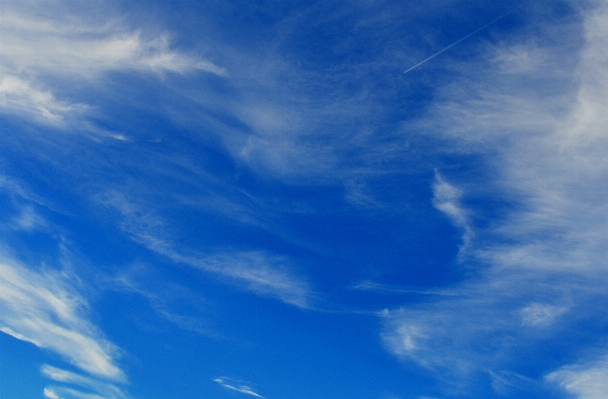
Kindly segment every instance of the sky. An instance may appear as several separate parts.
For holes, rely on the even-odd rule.
[[[600,0],[491,0],[212,1],[62,1],[0,0],[0,398],[5,399],[155,399],[159,398],[372,399],[545,398],[603,399],[608,390],[608,52],[608,3]]]

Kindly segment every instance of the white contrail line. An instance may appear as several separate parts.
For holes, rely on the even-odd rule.
[[[503,14],[485,25],[468,34],[460,39],[451,44],[418,63],[405,71],[404,70],[404,74],[409,72],[425,63],[451,48],[482,30],[486,28],[515,11],[519,7],[517,7]]]

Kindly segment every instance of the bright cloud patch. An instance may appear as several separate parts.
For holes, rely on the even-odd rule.
[[[86,302],[63,281],[61,277],[50,272],[43,274],[31,271],[14,262],[4,259],[0,264],[1,271],[0,276],[0,313],[1,331],[18,339],[30,342],[42,348],[51,350],[59,354],[75,366],[95,376],[115,381],[121,381],[126,378],[116,363],[117,348],[105,339],[101,334],[84,316]]]
[[[3,46],[3,67],[18,72],[36,72],[71,73],[87,77],[104,71],[130,69],[147,70],[159,72],[166,71],[181,73],[198,70],[225,76],[225,71],[211,63],[172,50],[168,39],[165,35],[144,40],[141,33],[128,30],[116,20],[109,20],[101,24],[77,18],[68,23],[56,19],[56,15],[48,14],[47,18],[33,18],[23,15],[27,10],[21,9],[13,10],[9,6],[2,18]]]
[[[265,398],[254,391],[250,387],[246,385],[242,385],[242,383],[226,377],[221,377],[213,380],[215,382],[227,389],[246,395],[264,399]]]
[[[604,357],[597,362],[585,365],[569,365],[562,368],[547,375],[546,379],[551,382],[557,384],[564,389],[582,399],[600,399],[605,397],[608,390],[608,358]]]
[[[55,98],[51,92],[37,89],[31,86],[31,84],[17,77],[8,75],[4,77],[0,82],[0,93],[2,97],[0,105],[5,111],[31,116],[40,119],[44,122],[54,124],[60,124],[66,116],[84,108],[82,105],[74,105],[59,101]]]
[[[193,55],[184,54],[171,48],[170,39],[165,35],[155,35],[144,39],[141,32],[130,30],[114,18],[103,22],[89,20],[75,15],[67,22],[48,9],[38,9],[38,5],[21,6],[17,3],[4,5],[0,33],[2,40],[2,54],[0,60],[0,67],[3,77],[0,83],[0,108],[3,112],[34,118],[40,122],[65,128],[67,121],[78,118],[88,109],[89,105],[57,99],[56,91],[62,91],[61,84],[68,77],[94,83],[106,72],[132,70],[159,73],[171,72],[181,74],[196,71],[201,71],[225,77],[226,71],[210,62]],[[36,17],[27,14],[33,9],[40,11]],[[80,124],[79,128],[89,130],[93,127]],[[46,85],[41,85],[39,81],[46,81]]]

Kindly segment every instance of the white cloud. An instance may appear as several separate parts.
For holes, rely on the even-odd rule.
[[[15,76],[5,75],[0,82],[0,108],[7,112],[24,115],[31,116],[38,119],[43,122],[56,125],[60,125],[67,115],[83,111],[86,107],[78,104],[70,104],[66,102],[57,100],[50,91],[44,91],[34,87],[28,82]]]
[[[522,324],[526,326],[538,326],[549,325],[559,316],[567,311],[567,307],[534,303],[525,307],[521,310],[522,320]]]
[[[8,259],[0,259],[0,330],[18,339],[32,343],[39,347],[55,352],[77,367],[99,378],[122,382],[126,377],[116,363],[118,349],[104,338],[100,332],[85,318],[86,301],[66,283],[62,275],[48,271],[42,273],[29,270],[16,262]]]
[[[201,259],[196,263],[204,269],[245,283],[248,289],[262,295],[276,296],[285,302],[300,307],[307,307],[310,294],[307,284],[291,275],[286,266],[288,262],[287,258],[279,256],[273,256],[261,251],[239,252],[232,254],[217,255]]]
[[[128,201],[121,193],[108,193],[98,199],[101,204],[115,208],[123,218],[122,226],[125,232],[138,242],[150,250],[165,256],[175,262],[182,263],[201,270],[227,279],[248,290],[260,295],[278,298],[286,303],[304,308],[308,307],[311,295],[310,289],[307,282],[297,277],[290,269],[290,263],[288,258],[270,254],[264,251],[243,251],[239,250],[209,254],[200,254],[178,248],[170,239],[166,238],[168,229],[165,222],[159,217],[148,212],[142,211],[140,207]]]
[[[565,366],[560,369],[549,374],[545,377],[547,381],[557,384],[568,392],[575,395],[580,399],[604,399],[608,390],[608,356],[604,356],[597,361],[590,364]]]
[[[439,210],[445,213],[450,218],[454,225],[462,229],[463,230],[462,241],[462,245],[460,249],[461,254],[465,251],[469,244],[473,234],[472,230],[467,219],[467,214],[460,204],[461,191],[446,181],[444,179],[437,171],[435,174],[435,181],[433,185],[433,205]]]
[[[60,399],[60,397],[51,389],[47,387],[47,388],[44,389],[44,396],[49,399]]]
[[[213,380],[215,382],[227,389],[235,391],[246,395],[264,399],[264,397],[255,392],[252,388],[239,382],[226,377],[221,377]]]
[[[66,79],[72,82],[85,80],[89,84],[95,84],[103,74],[112,71],[133,71],[162,73],[169,72],[183,74],[195,71],[201,71],[221,76],[227,76],[224,69],[194,54],[187,54],[173,49],[169,37],[163,34],[155,34],[147,37],[139,30],[131,28],[99,9],[92,12],[85,11],[80,15],[73,15],[66,4],[57,1],[52,8],[18,2],[4,4],[0,27],[0,36],[2,40],[2,53],[0,59],[0,72],[3,76],[0,86],[0,108],[2,112],[29,118],[41,123],[62,127],[69,126],[69,122],[80,121],[79,129],[96,130],[84,123],[83,115],[92,107],[68,96],[56,94],[63,92]],[[118,139],[125,139],[119,134],[109,134]]]
[[[47,365],[44,365],[41,371],[44,376],[57,382],[73,385],[83,388],[95,393],[96,394],[80,392],[71,388],[61,387],[46,387],[45,392],[51,392],[56,395],[59,392],[70,392],[78,394],[93,395],[88,397],[102,397],[106,399],[119,399],[127,397],[121,390],[113,384],[105,382],[66,370]]]
[[[597,1],[596,7],[583,11],[583,26],[573,24],[549,27],[551,33],[565,38],[544,46],[519,40],[512,43],[503,42],[489,52],[495,56],[488,64],[462,70],[462,78],[439,91],[441,100],[419,126],[446,140],[446,150],[450,155],[473,154],[480,156],[474,184],[461,185],[457,173],[450,175],[450,183],[436,179],[434,205],[450,216],[455,225],[469,226],[476,239],[469,246],[467,267],[479,266],[474,277],[451,291],[454,296],[429,303],[387,312],[384,339],[390,351],[434,370],[444,376],[457,374],[460,381],[476,372],[487,372],[495,376],[511,375],[508,369],[526,362],[525,347],[541,351],[545,342],[559,339],[558,330],[579,337],[575,322],[605,313],[608,248],[608,157],[608,134],[608,71],[605,67],[608,56],[604,49],[608,40],[608,5]],[[596,365],[578,368],[566,367],[548,377],[570,392],[585,398],[599,398],[606,389],[606,368],[603,360]],[[476,199],[468,204],[498,198],[510,205],[494,209],[477,210],[472,205],[464,213],[457,199],[463,197]],[[523,377],[495,379],[495,389],[529,389],[534,384]],[[491,216],[493,222],[483,226],[475,225],[476,211]],[[582,30],[586,39],[582,48],[574,40]],[[471,183],[472,174],[463,177]]]
[[[95,393],[85,392],[80,391],[75,389],[62,387],[56,387],[44,387],[44,393],[45,397],[49,399],[113,399],[113,397],[109,396],[100,395]]]
[[[165,35],[143,38],[141,32],[130,29],[111,17],[105,19],[94,21],[73,15],[64,15],[60,18],[47,10],[46,15],[35,14],[29,8],[13,9],[9,8],[2,17],[3,57],[2,66],[18,74],[44,72],[58,74],[75,74],[80,77],[92,77],[96,74],[112,70],[121,70],[130,69],[161,72],[166,71],[181,73],[199,70],[223,76],[227,72],[212,63],[171,49],[169,38]]]

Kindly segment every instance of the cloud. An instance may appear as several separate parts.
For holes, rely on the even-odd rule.
[[[521,310],[522,318],[522,324],[529,326],[538,326],[549,325],[559,316],[567,311],[567,307],[534,303],[525,307]]]
[[[290,263],[287,257],[275,255],[262,251],[246,251],[238,250],[207,254],[194,253],[185,249],[179,249],[168,237],[166,223],[159,217],[143,210],[140,206],[130,202],[121,194],[115,193],[108,193],[97,200],[104,205],[114,207],[123,217],[122,228],[135,241],[152,251],[165,256],[175,262],[184,264],[221,277],[233,282],[242,287],[259,295],[278,298],[286,303],[304,308],[308,307],[311,295],[310,288],[307,282],[294,275],[290,270]]]
[[[587,364],[565,366],[545,376],[545,380],[558,385],[568,392],[580,399],[600,399],[605,398],[608,387],[608,356],[603,356],[597,361]]]
[[[57,1],[52,9],[38,5],[13,2],[4,6],[0,31],[3,52],[0,61],[0,71],[3,77],[0,83],[0,110],[5,113],[22,117],[45,124],[64,128],[78,122],[80,129],[98,131],[92,125],[85,123],[87,113],[92,109],[91,105],[72,99],[73,94],[66,94],[65,81],[69,80],[72,84],[78,81],[85,81],[89,85],[101,85],[100,78],[110,71],[130,71],[185,74],[196,70],[220,76],[227,76],[224,69],[196,55],[183,53],[172,48],[170,38],[165,34],[144,35],[141,31],[127,26],[119,20],[98,9],[93,12],[83,12],[76,16],[67,5]],[[118,139],[125,139],[120,133],[107,133]]]
[[[461,191],[446,181],[437,171],[435,174],[435,180],[433,184],[433,205],[439,210],[445,213],[455,225],[463,230],[462,241],[460,252],[463,253],[469,244],[473,234],[473,232],[469,224],[466,212],[462,207],[459,202],[461,195]]]
[[[107,399],[117,399],[126,398],[125,393],[113,384],[105,382],[66,370],[47,365],[44,365],[41,370],[44,376],[57,382],[73,385],[86,389],[91,392],[81,392],[71,388],[63,387],[49,387],[45,388],[45,395],[52,398],[54,394],[57,397],[74,397],[91,398],[95,397]]]
[[[231,390],[247,395],[255,397],[264,399],[264,397],[253,391],[249,386],[245,385],[241,385],[242,383],[226,377],[220,377],[213,380],[215,382],[227,389]]]
[[[469,242],[465,266],[470,273],[467,280],[449,290],[453,296],[384,312],[386,326],[383,337],[389,351],[437,372],[452,386],[456,380],[464,382],[458,392],[466,391],[466,381],[473,381],[480,373],[493,377],[495,390],[512,389],[528,392],[539,389],[540,382],[519,373],[529,363],[526,352],[533,349],[539,353],[556,352],[554,345],[559,345],[560,359],[568,359],[567,354],[580,349],[560,341],[564,332],[585,347],[585,336],[602,322],[580,329],[577,324],[586,318],[595,319],[605,311],[608,258],[608,185],[608,138],[605,127],[608,123],[608,92],[605,48],[608,37],[608,6],[598,1],[594,7],[581,10],[581,24],[557,22],[547,30],[554,36],[550,43],[516,37],[487,47],[490,57],[467,71],[456,65],[462,77],[438,90],[438,101],[416,127],[444,140],[446,156],[456,160],[461,155],[478,157],[472,168],[462,175],[451,173],[449,184],[442,176],[435,177],[433,204],[475,240]],[[603,360],[595,365],[580,367],[567,366],[547,377],[569,392],[594,399],[604,389],[605,365]],[[461,198],[467,198],[466,213],[460,203]]]
[[[131,69],[145,71],[186,73],[192,71],[199,70],[222,76],[226,74],[224,70],[210,62],[172,50],[167,35],[158,35],[148,38],[143,38],[142,33],[126,27],[117,20],[109,19],[92,21],[88,18],[72,15],[60,17],[48,11],[38,13],[32,12],[31,8],[20,9],[13,4],[2,16],[3,56],[3,67],[18,73],[50,72],[57,74],[75,74],[81,77],[92,77],[96,74],[108,71]]]
[[[349,288],[356,290],[367,291],[385,294],[399,294],[422,295],[452,296],[457,295],[448,290],[438,290],[426,289],[428,290],[421,289],[407,288],[399,286],[394,286],[368,280],[364,280],[352,285]]]
[[[43,392],[46,398],[51,399],[112,399],[112,397],[101,395],[95,393],[85,392],[80,391],[75,389],[62,387],[45,387]]]
[[[28,82],[15,76],[5,75],[0,82],[0,108],[7,112],[25,116],[32,116],[42,122],[55,125],[61,125],[66,116],[86,110],[86,106],[78,104],[71,104],[67,102],[57,100],[50,91],[44,91],[34,87]]]
[[[148,265],[138,264],[122,269],[117,276],[107,279],[111,289],[135,293],[147,299],[154,311],[161,317],[183,329],[191,331],[208,336],[218,336],[218,334],[205,325],[205,316],[203,311],[207,306],[207,302],[197,293],[182,285],[172,283],[165,275],[157,275],[156,270]]]
[[[0,260],[0,331],[24,341],[32,343],[38,347],[50,350],[60,355],[75,366],[98,378],[121,382],[125,380],[125,375],[116,363],[118,348],[105,339],[102,335],[85,317],[87,305],[84,299],[67,284],[62,275],[50,271],[36,272],[28,269],[14,261],[5,258]]]
[[[20,210],[20,214],[13,219],[12,227],[17,230],[33,231],[32,230],[46,227],[47,223],[46,220],[37,213],[32,206],[23,206]]]

